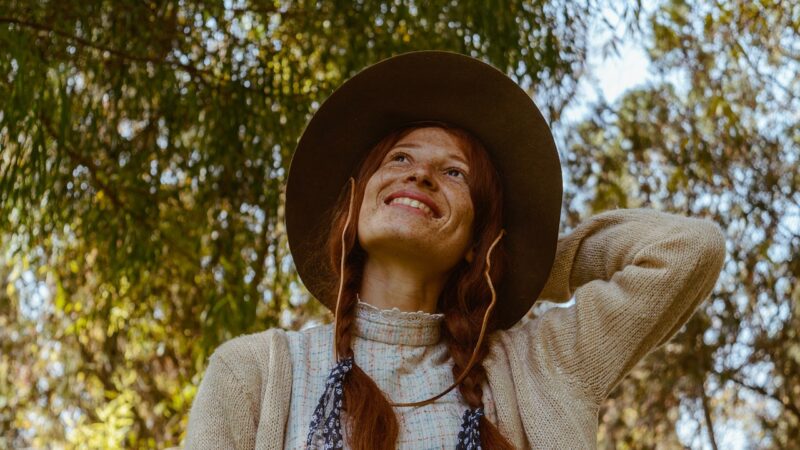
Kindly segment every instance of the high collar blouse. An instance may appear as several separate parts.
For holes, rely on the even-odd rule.
[[[420,401],[441,393],[454,382],[452,359],[446,344],[440,337],[440,328],[444,315],[421,312],[403,312],[397,309],[383,310],[359,301],[357,306],[353,347],[356,364],[372,378],[390,401],[395,403]],[[285,449],[304,448],[310,421],[325,386],[326,380],[333,365],[333,326],[329,324],[297,332],[287,332],[292,365],[292,388],[285,442]],[[399,426],[398,448],[428,449],[455,448],[465,409],[469,408],[457,388],[433,403],[420,407],[394,407]],[[496,423],[496,411],[490,387],[484,382],[483,398],[486,417]],[[343,423],[343,433],[346,438],[349,431],[345,413]]]

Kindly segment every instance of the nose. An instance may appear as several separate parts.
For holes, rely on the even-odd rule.
[[[411,182],[429,189],[436,190],[437,185],[429,167],[425,164],[416,164],[409,172],[406,177],[406,181]]]

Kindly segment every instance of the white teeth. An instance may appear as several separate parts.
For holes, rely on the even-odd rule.
[[[389,204],[400,204],[412,207],[418,209],[422,210],[428,214],[432,214],[432,210],[425,204],[416,200],[405,197],[399,197],[392,200]]]

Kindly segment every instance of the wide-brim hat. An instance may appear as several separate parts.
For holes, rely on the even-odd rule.
[[[325,294],[337,276],[320,258],[319,244],[329,231],[331,211],[348,179],[354,175],[366,153],[389,132],[416,122],[427,121],[443,122],[468,131],[483,143],[501,178],[504,198],[504,242],[508,264],[498,290],[496,311],[499,327],[507,329],[520,320],[536,301],[550,273],[556,251],[562,196],[562,179],[559,158],[549,126],[528,94],[501,71],[475,58],[445,51],[418,51],[391,57],[366,68],[345,82],[327,98],[310,120],[299,141],[290,166],[286,194],[286,223],[289,245],[297,271],[309,292],[333,310],[336,303]]]

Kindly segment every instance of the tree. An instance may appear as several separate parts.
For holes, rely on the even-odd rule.
[[[281,191],[293,147],[309,116],[335,87],[362,66],[402,51],[425,48],[449,49],[481,57],[512,74],[527,89],[548,92],[549,115],[555,116],[570,99],[586,54],[586,27],[594,2],[518,0],[502,6],[479,1],[383,2],[128,1],[22,2],[5,0],[0,10],[0,227],[2,231],[4,288],[0,294],[0,431],[11,447],[56,443],[92,447],[161,447],[179,442],[207,354],[226,338],[275,326],[295,327],[326,317],[299,284],[286,246]]]
[[[293,147],[308,117],[334,88],[362,66],[402,51],[425,48],[448,49],[475,55],[504,69],[534,95],[560,137],[566,180],[564,230],[589,215],[608,208],[643,206],[709,218],[721,224],[728,235],[728,257],[717,288],[680,334],[637,366],[601,408],[598,442],[601,448],[726,448],[737,438],[748,448],[797,448],[800,444],[800,318],[800,262],[799,123],[800,97],[800,6],[775,0],[712,2],[665,0],[654,6],[586,1],[514,1],[502,6],[480,1],[309,2],[165,2],[130,0],[35,3],[0,0],[0,280],[0,446],[162,447],[178,443],[209,352],[229,337],[274,326],[293,328],[329,319],[316,302],[311,302],[295,274],[285,241],[281,191]],[[574,126],[559,121],[562,108],[574,101],[578,81],[587,70],[590,28],[599,25],[609,5],[620,9],[630,34],[646,48],[655,72],[649,84],[626,93],[618,102],[592,104],[587,119]]]
[[[656,75],[650,85],[627,93],[616,105],[598,104],[591,117],[572,134],[568,152],[570,223],[579,219],[578,210],[598,211],[614,207],[646,206],[711,218],[722,225],[728,236],[726,264],[716,290],[676,339],[649,357],[616,391],[601,412],[600,444],[607,448],[698,447],[727,448],[739,439],[749,448],[800,448],[800,343],[798,339],[800,298],[800,180],[800,122],[795,112],[800,108],[800,7],[789,2],[712,2],[669,0],[641,17],[637,31],[648,38],[647,47]]]

